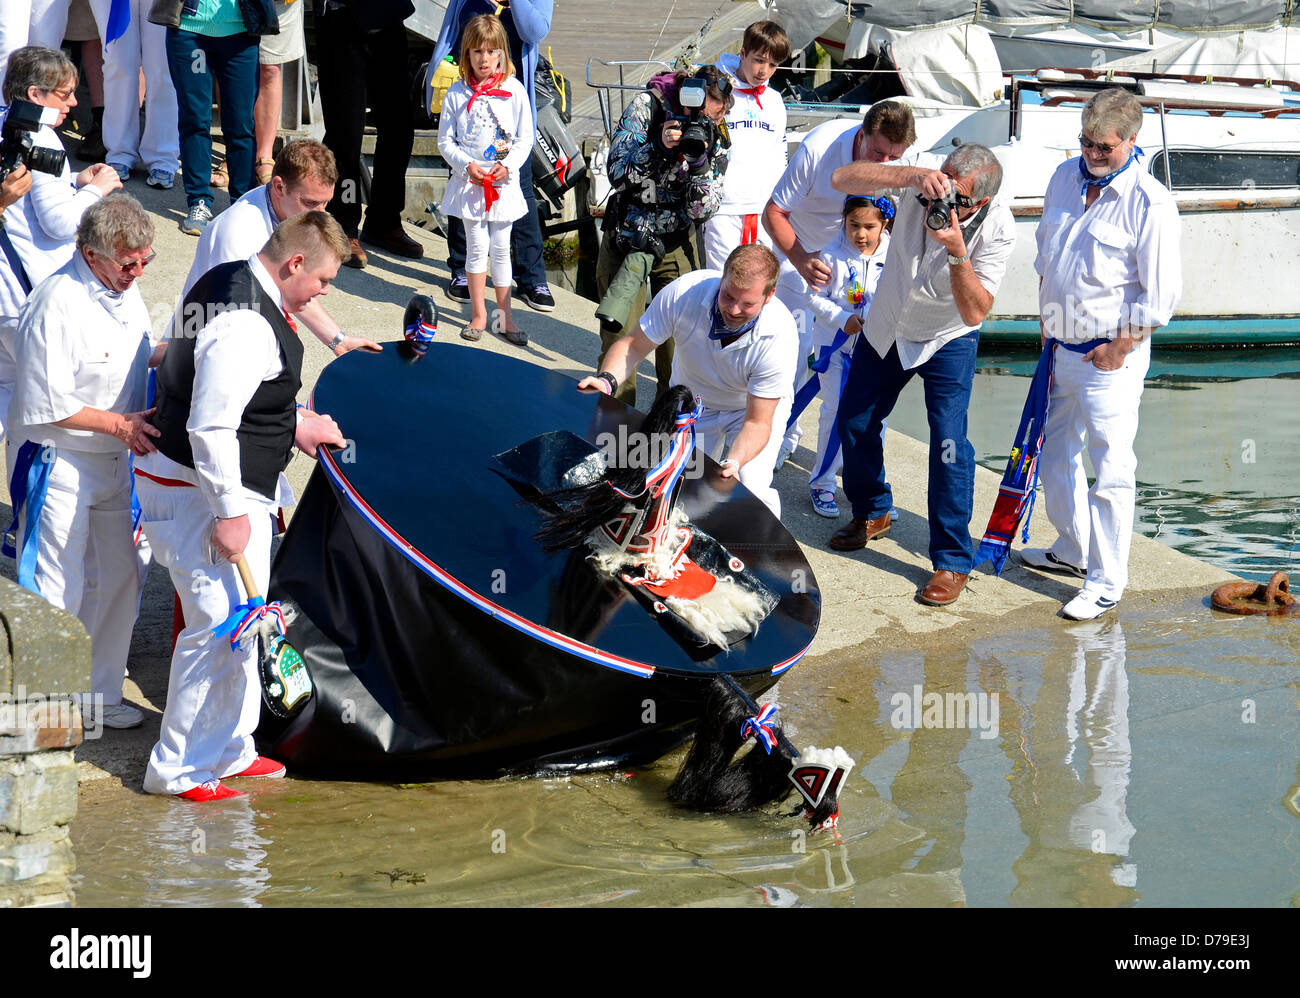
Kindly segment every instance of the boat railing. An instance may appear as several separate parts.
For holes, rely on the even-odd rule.
[[[616,119],[613,113],[613,97],[616,92],[619,98],[618,119],[622,116],[627,104],[625,93],[629,91],[639,92],[645,89],[645,81],[627,82],[628,67],[656,67],[663,71],[673,71],[673,65],[660,60],[609,60],[590,57],[586,67],[586,84],[597,92],[597,99],[602,122],[607,137],[613,139],[613,124]],[[593,64],[617,71],[617,81],[592,81]],[[638,71],[637,76],[643,75]]]

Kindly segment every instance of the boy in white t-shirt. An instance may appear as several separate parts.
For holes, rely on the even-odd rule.
[[[790,52],[790,40],[781,26],[775,21],[761,21],[751,24],[744,33],[740,55],[725,53],[716,60],[719,68],[730,74],[735,102],[725,118],[731,141],[730,164],[723,186],[723,199],[718,212],[703,225],[705,269],[720,270],[732,250],[741,245],[759,242],[771,248],[773,242],[761,223],[761,213],[786,165],[786,111],[780,92],[765,85]]]

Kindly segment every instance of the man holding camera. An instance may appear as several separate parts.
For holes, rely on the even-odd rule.
[[[814,321],[806,300],[810,292],[826,287],[832,272],[818,254],[833,243],[841,230],[844,197],[830,185],[834,171],[853,162],[914,164],[916,158],[907,152],[917,139],[911,108],[896,101],[879,101],[868,109],[860,125],[835,119],[811,130],[790,160],[763,211],[763,223],[783,259],[777,294],[796,318],[801,358],[811,352]],[[797,422],[787,430],[776,464],[779,468],[796,447],[803,433]],[[809,372],[802,366],[799,381]]]
[[[889,254],[854,354],[837,419],[844,450],[843,489],[852,506],[853,520],[829,540],[833,550],[853,551],[889,531],[892,494],[884,472],[882,427],[904,386],[917,373],[923,379],[930,432],[928,511],[933,575],[918,597],[924,604],[945,605],[956,601],[968,580],[975,554],[968,528],[973,509],[974,451],[965,434],[980,324],[991,308],[1016,240],[1011,210],[997,198],[1003,172],[995,155],[985,145],[962,144],[944,160],[930,153],[919,157],[916,167],[856,162],[836,170],[831,180],[836,190],[851,194],[895,193],[900,197]]]
[[[597,266],[597,288],[601,298],[596,314],[601,321],[602,361],[612,344],[637,320],[644,306],[644,282],[648,271],[653,294],[697,267],[691,236],[694,225],[711,217],[720,205],[729,144],[722,121],[733,100],[729,78],[714,66],[706,66],[694,74],[660,74],[630,102],[615,132],[608,157],[608,175],[615,192],[606,211],[602,244]],[[668,386],[672,368],[671,340],[655,350],[656,373],[661,391]],[[631,373],[618,389],[617,397],[631,405],[635,403],[635,376]]]

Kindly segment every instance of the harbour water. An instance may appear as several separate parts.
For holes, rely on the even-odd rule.
[[[1008,619],[1001,635],[942,649],[845,652],[800,666],[778,689],[795,744],[842,744],[859,762],[842,795],[839,831],[813,836],[775,810],[745,816],[703,816],[677,811],[663,797],[682,757],[679,752],[645,771],[540,779],[408,785],[263,780],[243,799],[197,808],[100,784],[84,788],[74,835],[77,903],[84,906],[351,906],[496,905],[551,906],[1288,906],[1299,904],[1300,729],[1294,668],[1300,641],[1294,622],[1211,616],[1202,596],[1131,608],[1118,619],[1043,628]],[[911,705],[919,689],[933,695],[972,691],[985,708],[945,727]]]

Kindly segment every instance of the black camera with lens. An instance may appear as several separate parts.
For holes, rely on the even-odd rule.
[[[946,228],[949,224],[952,212],[971,207],[974,203],[971,198],[958,192],[950,181],[948,189],[943,198],[929,199],[918,193],[917,198],[926,207],[925,224],[929,229],[937,231]]]
[[[21,163],[29,170],[58,176],[63,171],[66,161],[66,152],[35,145],[34,134],[44,125],[53,125],[57,120],[59,111],[18,98],[10,105],[0,128],[0,183]]]
[[[679,88],[678,102],[687,113],[673,119],[682,124],[682,135],[677,148],[688,161],[696,161],[710,153],[720,137],[726,138],[725,127],[721,127],[703,112],[710,80],[706,77],[700,76],[683,80]]]

